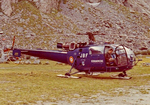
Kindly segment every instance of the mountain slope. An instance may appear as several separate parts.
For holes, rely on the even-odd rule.
[[[48,41],[53,41],[52,46],[58,41],[73,41],[72,37],[70,38],[58,37],[54,42],[52,37],[47,39],[41,37],[46,36],[51,36],[61,34],[75,34],[79,32],[85,32],[89,31],[94,32],[94,31],[98,32],[101,36],[96,36],[97,42],[105,41],[109,41],[114,42],[120,44],[124,44],[135,50],[143,48],[148,48],[150,45],[149,40],[150,32],[150,28],[149,1],[147,0],[140,1],[140,0],[102,0],[98,0],[93,3],[92,0],[88,3],[87,0],[65,0],[59,3],[59,10],[52,9],[51,13],[43,13],[36,7],[27,1],[23,1],[16,3],[12,4],[13,12],[11,16],[9,17],[0,12],[0,20],[1,24],[0,27],[0,31],[3,31],[3,36],[10,36],[17,35],[19,40],[23,40],[23,41],[19,41],[17,43],[18,46],[30,46],[29,42],[33,44],[32,46],[33,48],[34,44],[41,45],[39,42],[41,42],[38,38],[42,38],[42,42],[46,41],[45,43],[51,43]],[[77,37],[76,41],[82,41],[80,37]],[[44,46],[49,47],[49,44],[41,44]],[[85,36],[83,36],[84,40],[88,41]],[[28,36],[28,39],[23,38]],[[30,41],[32,38],[35,41]],[[36,42],[35,37],[37,37],[37,41]],[[28,41],[25,41],[24,40],[28,40]],[[23,42],[26,44],[21,43]]]
[[[140,49],[144,47],[148,48],[149,46],[149,39],[146,37],[149,37],[150,33],[150,22],[149,24],[150,19],[148,13],[146,16],[146,14],[139,11],[135,11],[133,7],[124,6],[123,4],[121,5],[117,3],[111,2],[108,0],[102,0],[101,2],[97,3],[87,3],[89,2],[78,3],[76,3],[81,1],[79,1],[73,2],[75,1],[71,0],[65,4],[61,4],[62,10],[62,14],[69,17],[80,27],[81,31],[85,32],[86,31],[96,31],[101,34],[106,36],[101,37],[97,37],[98,41],[112,41],[116,43],[123,44],[133,49]],[[81,4],[77,6],[76,7],[77,4]],[[119,38],[123,36],[125,37],[121,38]]]

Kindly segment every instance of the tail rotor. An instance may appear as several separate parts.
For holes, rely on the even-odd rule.
[[[3,49],[4,52],[7,52],[14,49],[15,39],[15,35],[13,39],[12,47],[10,48]]]
[[[15,49],[14,48],[15,40],[15,36],[14,36],[12,45],[11,50]]]

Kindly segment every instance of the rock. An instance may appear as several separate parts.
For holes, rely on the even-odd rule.
[[[35,59],[34,64],[41,64],[41,61],[40,60],[36,60]]]
[[[132,38],[128,38],[126,41],[129,43],[132,43],[133,41],[133,39]]]
[[[16,3],[20,0],[11,0],[12,3]]]
[[[3,34],[3,31],[0,31],[0,34]]]
[[[10,16],[12,12],[11,1],[9,0],[1,0],[1,8],[4,13],[8,16]]]
[[[140,50],[147,50],[149,48],[142,46],[142,47],[138,49]]]
[[[59,1],[57,0],[28,0],[31,2],[35,3],[35,7],[36,5],[39,9],[40,10],[45,13],[51,13],[52,11],[52,9],[56,9],[56,11],[59,7]],[[20,1],[18,0],[1,0],[1,8],[4,13],[8,16],[10,16],[13,11],[11,5],[11,3],[16,3]]]
[[[58,1],[59,0],[40,0],[40,8],[39,6],[40,11],[44,12],[45,13],[50,13],[52,11],[53,7],[54,9],[58,9],[58,4],[59,6]]]
[[[19,61],[16,61],[13,63],[18,64],[19,64]]]
[[[43,64],[45,65],[49,65],[50,63],[48,61]]]
[[[3,16],[3,14],[4,13],[0,12],[0,16]]]
[[[27,60],[26,59],[25,64],[31,64],[31,61]]]

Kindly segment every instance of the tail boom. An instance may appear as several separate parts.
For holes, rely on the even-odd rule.
[[[23,54],[29,55],[33,56],[38,57],[42,59],[47,59],[60,62],[68,64],[67,63],[67,52],[60,51],[46,50],[35,50],[21,49],[14,49],[13,52],[13,56],[16,57],[20,57],[22,53]]]

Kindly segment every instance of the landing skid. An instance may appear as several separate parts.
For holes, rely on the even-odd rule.
[[[125,71],[124,72],[117,75],[114,75],[110,76],[111,78],[116,79],[123,79],[128,80],[132,78],[133,77],[128,77]]]
[[[71,74],[70,76],[68,75],[64,75],[60,74],[58,75],[56,76],[58,77],[65,78],[69,78],[78,79],[82,77],[73,76]]]
[[[90,72],[91,73],[85,72],[80,72],[77,74],[81,75],[90,76],[98,76],[100,74],[102,73],[100,73],[96,72],[98,73]]]
[[[116,79],[123,79],[128,80],[132,78],[133,77],[120,77],[117,75],[114,75],[110,76],[111,78]]]

